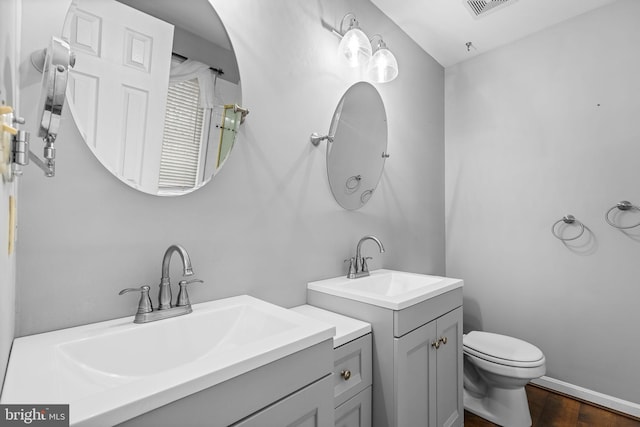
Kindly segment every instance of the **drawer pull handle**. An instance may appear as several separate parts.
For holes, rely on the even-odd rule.
[[[346,381],[350,379],[351,378],[351,374],[350,370],[342,370],[341,373],[342,378]]]

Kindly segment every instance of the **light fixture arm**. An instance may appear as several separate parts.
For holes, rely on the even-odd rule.
[[[340,36],[344,36],[345,33],[344,28],[344,24],[347,17],[351,17],[350,21],[349,22],[349,30],[353,27],[359,27],[359,23],[356,18],[355,14],[351,12],[345,14],[341,21],[339,31]]]
[[[381,48],[385,48],[387,47],[385,42],[380,34],[374,34],[369,40],[371,44],[373,51],[374,52]],[[377,37],[377,44],[375,41]]]

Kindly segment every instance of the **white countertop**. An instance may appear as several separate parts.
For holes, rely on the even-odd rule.
[[[371,332],[371,325],[366,322],[339,314],[310,305],[303,305],[292,308],[291,310],[331,325],[335,327],[335,334],[333,338],[335,348]]]
[[[393,310],[401,310],[426,300],[464,286],[461,279],[383,269],[370,271],[369,276],[352,279],[343,276],[311,282],[307,283],[307,289],[353,300]]]

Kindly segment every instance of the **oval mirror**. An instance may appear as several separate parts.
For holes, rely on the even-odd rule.
[[[238,127],[247,111],[241,108],[241,93],[237,61],[224,26],[208,0],[191,0],[187,6],[182,2],[150,0],[73,0],[66,17],[63,32],[76,56],[76,66],[70,73],[67,94],[70,111],[85,142],[102,164],[124,183],[145,193],[167,196],[187,194],[206,184],[221,170],[235,143]]]
[[[387,123],[386,114],[382,98],[374,86],[366,82],[358,82],[349,88],[342,97],[334,113],[329,133],[330,137],[327,143],[327,168],[330,187],[336,201],[345,209],[355,210],[365,205],[374,193],[383,170],[386,157],[387,139]]]

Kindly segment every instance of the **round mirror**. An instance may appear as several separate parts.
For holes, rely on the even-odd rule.
[[[342,97],[334,113],[329,133],[330,137],[327,143],[327,165],[329,184],[334,197],[344,209],[355,210],[365,205],[373,194],[378,184],[385,163],[387,143],[387,123],[386,114],[382,98],[374,86],[366,82],[359,82],[350,87]]]
[[[105,167],[127,185],[149,194],[171,196],[189,193],[206,184],[219,172],[231,153],[239,126],[247,112],[241,108],[241,93],[237,61],[224,26],[208,0],[191,0],[187,6],[182,2],[150,0],[73,0],[66,17],[63,33],[76,57],[75,67],[71,70],[67,90],[67,98],[71,113],[86,144]]]

